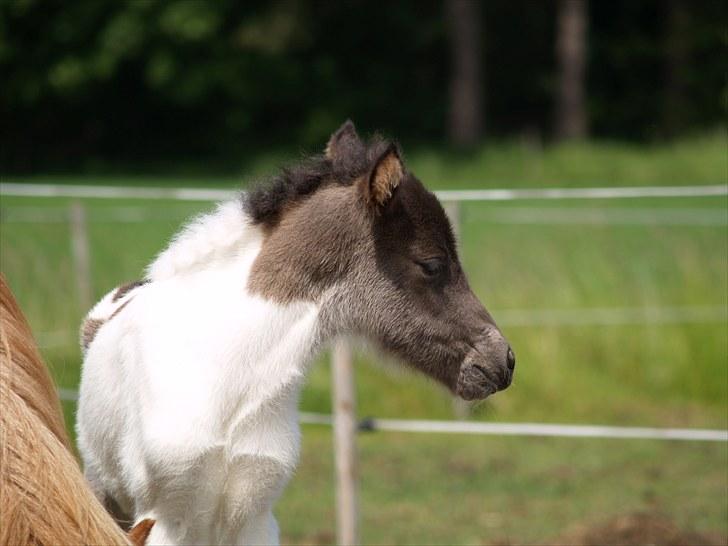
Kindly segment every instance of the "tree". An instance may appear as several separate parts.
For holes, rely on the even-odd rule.
[[[460,148],[473,146],[480,140],[483,131],[482,108],[482,96],[483,90],[481,68],[482,62],[481,47],[480,0],[446,0],[446,12],[449,28],[451,52],[451,65],[448,130],[449,138],[452,144]]]
[[[671,0],[664,5],[667,11],[666,24],[667,24],[665,41],[665,82],[663,124],[664,130],[668,136],[674,136],[679,130],[684,128],[687,108],[685,97],[689,57],[688,43],[689,37],[689,15],[684,2],[680,0]]]
[[[557,19],[556,52],[559,76],[556,113],[556,135],[558,139],[580,139],[587,135],[587,118],[585,108],[585,83],[587,18],[588,0],[560,0],[558,4]]]

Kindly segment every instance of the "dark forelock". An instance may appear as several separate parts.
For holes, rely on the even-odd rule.
[[[276,176],[254,183],[244,195],[243,200],[245,210],[256,224],[274,225],[279,221],[281,213],[286,207],[304,199],[325,185],[334,184],[349,185],[372,169],[374,163],[391,144],[384,139],[375,135],[365,146],[348,148],[346,154],[333,160],[321,155],[309,157],[296,164],[282,169]]]

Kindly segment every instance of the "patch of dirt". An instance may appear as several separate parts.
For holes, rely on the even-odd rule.
[[[676,524],[662,514],[655,512],[636,512],[617,516],[600,524],[576,524],[560,536],[551,540],[535,542],[538,546],[728,546],[728,537],[715,534],[705,534],[679,528]],[[520,546],[519,542],[511,538],[484,542],[489,546]]]
[[[329,530],[321,530],[312,534],[294,539],[286,536],[282,536],[280,542],[286,545],[295,546],[299,545],[306,546],[327,546],[335,544],[335,536],[333,532]]]
[[[591,526],[583,525],[577,526],[556,540],[546,543],[564,546],[640,546],[644,545],[661,546],[728,546],[728,537],[702,534],[689,530],[681,529],[674,523],[662,515],[643,512],[638,512],[615,517],[605,523]]]

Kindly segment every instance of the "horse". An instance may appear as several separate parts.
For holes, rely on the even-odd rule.
[[[271,509],[295,468],[299,454],[298,397],[309,364],[322,347],[339,336],[352,336],[370,341],[467,400],[482,399],[510,385],[515,367],[515,355],[491,316],[473,293],[458,259],[453,232],[441,204],[405,166],[399,146],[380,137],[362,140],[349,120],[330,137],[324,153],[300,162],[186,225],[148,267],[143,279],[112,290],[91,309],[80,330],[85,354],[77,419],[78,440],[88,479],[100,498],[110,498],[136,521],[147,517],[157,522],[149,538],[153,544],[277,544],[280,531]]]
[[[28,324],[4,278],[0,272],[0,400],[2,407],[0,418],[2,441],[0,447],[0,544],[48,546],[71,544],[143,546],[155,522],[143,519],[126,535],[90,490],[72,453],[55,387],[39,353]]]

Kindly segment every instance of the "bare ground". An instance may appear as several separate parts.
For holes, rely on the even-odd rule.
[[[592,526],[582,525],[576,527],[565,534],[554,543],[566,546],[623,546],[644,545],[667,546],[728,546],[728,537],[722,537],[715,535],[702,534],[688,529],[681,529],[670,520],[658,513],[637,512],[615,517],[605,523]]]
[[[545,542],[540,546],[695,546],[728,546],[728,537],[711,534],[699,533],[689,529],[682,529],[662,514],[650,512],[636,512],[617,516],[605,522],[594,524],[576,524],[559,537]],[[490,542],[491,546],[514,546],[518,543],[509,541]]]

